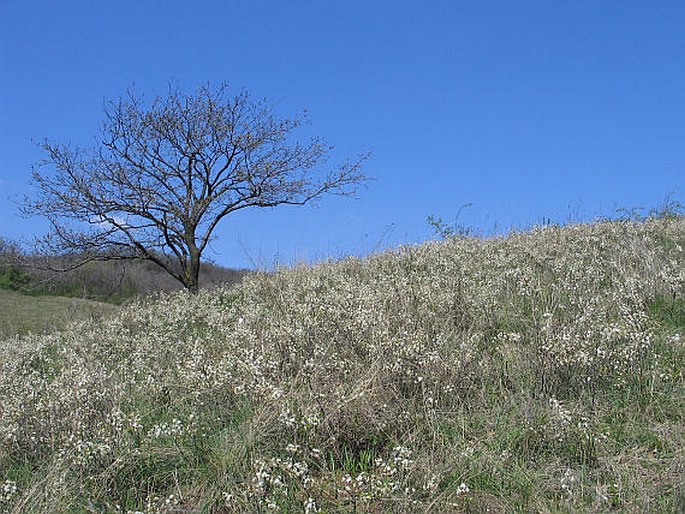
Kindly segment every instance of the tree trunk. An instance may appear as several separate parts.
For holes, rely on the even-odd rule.
[[[188,269],[187,270],[187,280],[186,287],[192,294],[197,294],[199,290],[199,282],[200,260],[200,256],[198,250],[191,250],[191,252]]]

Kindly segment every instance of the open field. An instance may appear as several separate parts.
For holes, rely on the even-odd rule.
[[[64,329],[70,322],[81,319],[99,318],[114,311],[117,307],[105,303],[75,298],[68,298],[53,296],[30,296],[7,290],[0,289],[0,339],[5,339],[16,334],[39,333],[46,333]]]
[[[626,221],[542,228],[493,239],[459,237],[368,257],[249,276],[236,287],[159,296],[122,309],[116,316],[84,322],[58,334],[18,337],[0,344],[0,510],[13,513],[228,513],[267,512],[320,513],[685,512],[685,218],[636,222]]]

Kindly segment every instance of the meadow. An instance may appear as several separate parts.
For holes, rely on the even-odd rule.
[[[58,333],[18,335],[0,343],[0,511],[14,513],[233,513],[256,512],[330,513],[431,512],[685,512],[685,218],[679,217],[540,227],[495,238],[455,237],[371,256],[247,275],[240,285],[188,293],[160,294],[127,306],[108,317],[77,321]]]
[[[68,298],[53,296],[29,296],[10,290],[0,289],[0,339],[5,339],[16,334],[45,333],[63,330],[76,319],[84,319],[89,318],[98,319],[114,311],[115,307],[110,304],[78,298]]]

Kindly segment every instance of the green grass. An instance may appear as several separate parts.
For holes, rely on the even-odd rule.
[[[658,295],[648,303],[648,312],[656,321],[665,325],[675,330],[685,330],[685,300],[678,298],[669,298],[664,295]]]
[[[29,296],[10,290],[0,289],[0,340],[8,338],[14,335],[33,333],[34,334],[47,333],[65,329],[70,322],[79,320],[96,319],[115,311],[116,307],[112,305],[89,300],[51,296]]]

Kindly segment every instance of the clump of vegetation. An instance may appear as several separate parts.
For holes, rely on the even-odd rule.
[[[87,321],[60,334],[17,338],[0,344],[0,507],[9,512],[408,512],[668,512],[685,508],[683,476],[685,437],[685,219],[677,217],[541,228],[491,239],[458,237],[369,257],[249,276],[237,287],[159,296],[125,309],[119,315],[95,324]]]
[[[0,237],[0,289],[19,290],[25,289],[30,282],[30,276],[22,268],[20,264],[23,253],[17,244]]]

